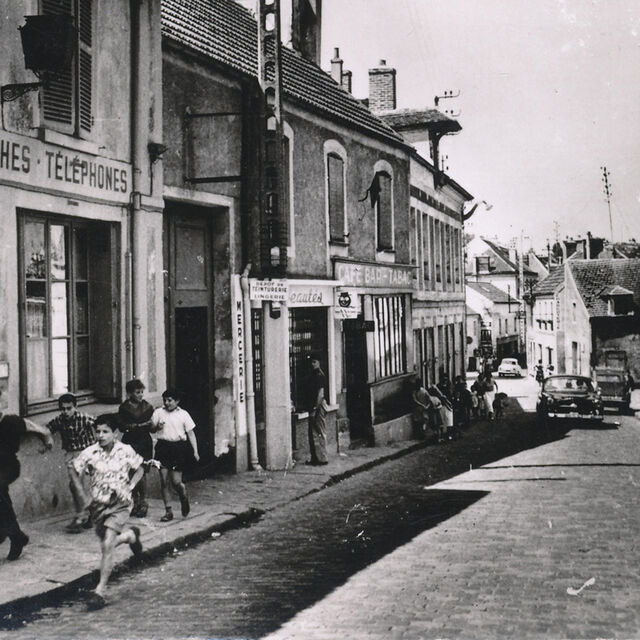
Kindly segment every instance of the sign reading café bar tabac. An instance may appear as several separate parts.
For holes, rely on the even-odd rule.
[[[373,288],[408,290],[413,289],[413,267],[403,265],[360,263],[336,260],[334,264],[334,276],[336,280],[340,280],[345,287]]]
[[[128,203],[131,186],[130,166],[126,163],[97,156],[47,143],[34,138],[3,132],[0,135],[0,182],[9,183],[16,183],[63,192],[72,196],[93,198],[121,203]]]

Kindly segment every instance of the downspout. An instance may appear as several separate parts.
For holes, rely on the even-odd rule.
[[[240,280],[242,294],[244,323],[245,328],[244,335],[244,348],[246,367],[245,384],[247,404],[247,428],[249,440],[249,445],[250,465],[253,470],[263,470],[258,459],[256,426],[255,415],[255,393],[253,381],[253,347],[251,338],[252,332],[251,313],[248,278],[252,263],[248,263],[241,275]]]
[[[140,10],[142,0],[131,0],[131,101],[130,114],[131,132],[130,136],[131,144],[132,190],[130,202],[129,224],[130,306],[130,354],[131,377],[140,376],[142,372],[140,360],[141,353],[140,344],[141,320],[142,315],[141,302],[138,292],[137,281],[139,267],[136,260],[136,250],[144,245],[141,241],[138,220],[140,209],[141,179],[141,168],[140,149],[144,146],[141,141],[145,133],[141,131],[142,121],[140,110],[142,102],[140,74],[141,25]]]

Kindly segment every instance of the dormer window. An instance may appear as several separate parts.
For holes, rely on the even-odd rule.
[[[479,256],[475,258],[476,262],[476,273],[489,273],[491,270],[490,256]]]
[[[634,305],[633,292],[623,287],[617,285],[604,290],[601,295],[607,300],[608,310],[608,315],[613,316],[628,315],[634,313]]]

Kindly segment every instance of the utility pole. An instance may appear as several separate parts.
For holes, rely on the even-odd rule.
[[[612,245],[614,241],[612,220],[611,205],[611,201],[610,203],[612,192],[611,187],[609,181],[610,172],[608,171],[606,166],[602,166],[601,169],[603,173],[601,179],[603,183],[603,189],[608,207],[609,218],[611,239]]]

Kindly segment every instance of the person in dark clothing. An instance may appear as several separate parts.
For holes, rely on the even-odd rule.
[[[463,376],[457,376],[454,383],[453,396],[454,418],[456,424],[464,428],[468,427],[470,422],[471,404],[471,394],[467,386]]]
[[[150,431],[152,427],[152,416],[155,408],[143,398],[145,387],[140,379],[131,379],[125,385],[127,399],[120,405],[118,413],[118,428],[123,433],[122,442],[129,445],[147,462],[153,458],[153,443]],[[144,465],[144,474],[133,490],[133,507],[131,515],[135,517],[145,517],[148,511],[147,492],[147,476],[148,467]]]
[[[325,398],[326,377],[320,366],[319,358],[315,355],[310,355],[308,358],[311,368],[308,384],[308,430],[310,454],[310,459],[306,464],[315,465],[328,465],[326,435],[326,420],[327,406]]]
[[[8,537],[10,541],[10,548],[7,559],[13,561],[19,558],[23,549],[29,541],[29,537],[20,528],[9,493],[9,486],[20,477],[20,463],[17,456],[22,438],[29,432],[37,434],[42,440],[47,449],[51,449],[53,445],[53,440],[49,431],[46,427],[41,427],[16,415],[10,415],[4,414],[3,408],[0,406],[0,544]]]
[[[535,367],[535,379],[541,386],[545,378],[544,374],[544,368],[542,362],[542,360],[539,360],[537,365]]]

